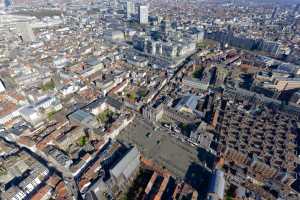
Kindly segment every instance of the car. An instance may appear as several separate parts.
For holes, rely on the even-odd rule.
[[[182,132],[177,128],[174,128],[174,131],[179,134]]]
[[[171,125],[166,123],[164,123],[163,126],[169,129],[171,129]]]
[[[151,134],[149,131],[146,135],[147,139],[148,138],[152,135]]]

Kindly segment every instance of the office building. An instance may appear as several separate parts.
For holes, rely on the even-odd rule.
[[[148,24],[148,19],[149,9],[148,5],[139,5],[139,11],[138,9],[139,13],[138,11],[139,23],[142,24]]]
[[[300,7],[300,3],[299,3],[295,5],[293,12],[293,13],[295,16],[298,11]]]
[[[168,33],[171,29],[171,22],[169,20],[165,20],[161,22],[160,27],[161,32],[164,34]]]
[[[220,170],[216,169],[213,174],[211,179],[210,184],[209,190],[208,197],[209,200],[220,200],[224,199],[225,185],[225,183],[224,172]]]
[[[126,4],[126,9],[127,13],[126,11],[127,19],[130,19],[135,12],[135,6],[133,2],[131,1],[127,1]]]
[[[12,5],[12,0],[3,0],[4,2],[5,8],[11,7]]]
[[[32,29],[31,25],[27,22],[18,22],[16,25],[17,33],[19,34],[20,38],[22,41],[23,42],[31,42],[35,41],[35,36]]]

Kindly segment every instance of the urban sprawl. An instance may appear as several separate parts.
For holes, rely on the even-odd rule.
[[[0,200],[7,200],[166,200],[300,200],[300,1],[294,0],[72,0],[0,0]]]

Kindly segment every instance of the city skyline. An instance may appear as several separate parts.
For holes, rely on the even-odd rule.
[[[0,200],[11,200],[196,200],[300,200],[300,5],[299,1],[267,0],[142,0],[5,0],[0,2]]]

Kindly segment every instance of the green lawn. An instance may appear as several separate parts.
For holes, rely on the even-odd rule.
[[[196,44],[197,48],[202,49],[203,49],[207,48],[207,44],[203,42],[199,42]]]
[[[41,88],[43,91],[47,91],[52,90],[55,88],[55,84],[53,80],[50,81],[41,86]]]
[[[52,111],[47,114],[48,116],[49,121],[50,120],[54,118],[52,117],[61,110],[57,110],[59,111]]]
[[[87,142],[88,141],[86,136],[81,136],[83,137],[80,137],[79,141],[79,145],[82,146],[84,146]]]
[[[102,112],[97,116],[97,120],[101,122],[101,123],[105,123],[111,119],[114,113],[108,109],[106,109],[106,110]]]
[[[199,80],[202,76],[204,69],[203,67],[196,69],[193,73],[193,78],[198,78]]]
[[[201,49],[205,49],[214,47],[216,44],[216,42],[212,40],[204,40],[200,42],[199,42],[195,45],[197,45],[197,48]]]
[[[7,174],[7,170],[3,168],[0,168],[0,176],[6,175]]]
[[[127,94],[127,96],[128,98],[135,101],[137,99],[137,95],[135,91],[133,91]]]

